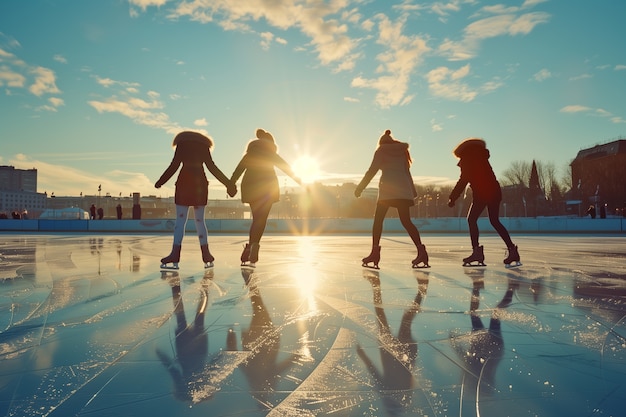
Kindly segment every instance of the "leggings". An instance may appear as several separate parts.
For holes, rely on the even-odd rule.
[[[174,230],[174,245],[181,245],[185,232],[185,228],[188,217],[189,210],[189,206],[180,205],[176,205],[176,218]],[[204,214],[205,210],[205,206],[193,206],[195,223],[200,245],[204,245],[208,243],[208,232],[206,226]]]
[[[507,247],[512,247],[513,243],[507,230],[499,219],[499,213],[500,199],[494,199],[494,201],[488,202],[478,200],[474,200],[471,205],[467,218],[472,247],[479,247],[479,231],[477,223],[478,219],[485,208],[487,208],[490,222],[496,231],[505,243]]]
[[[421,244],[421,238],[418,230],[411,220],[409,206],[399,206],[397,209],[401,223],[409,235],[416,246]],[[377,204],[375,212],[372,233],[372,242],[373,246],[379,246],[383,228],[383,223],[387,212],[390,206],[383,204]]]
[[[256,202],[250,203],[252,217],[252,221],[249,233],[249,243],[259,243],[264,233],[271,208],[273,204],[270,200],[263,200]]]

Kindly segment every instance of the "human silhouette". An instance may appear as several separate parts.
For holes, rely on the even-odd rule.
[[[170,357],[163,350],[157,349],[156,354],[170,375],[174,384],[174,394],[177,399],[196,403],[210,399],[219,388],[219,384],[228,374],[220,364],[221,354],[219,353],[213,358],[209,358],[208,334],[205,325],[205,317],[208,304],[210,287],[212,287],[213,269],[205,271],[200,288],[200,295],[193,321],[189,323],[186,318],[178,271],[161,271],[162,279],[167,280],[171,286],[172,298],[176,323],[174,346],[175,350],[175,357]]]
[[[252,315],[249,327],[241,332],[241,340],[242,350],[249,352],[246,361],[240,368],[246,377],[250,386],[250,391],[257,401],[261,408],[270,402],[268,397],[276,391],[277,384],[282,380],[282,374],[296,363],[300,355],[292,354],[282,360],[279,360],[281,341],[281,328],[274,325],[263,300],[252,270],[248,268],[241,268],[241,274],[248,289],[252,310]],[[235,331],[230,330],[227,337],[227,348],[232,351],[237,350],[237,343]]]
[[[463,259],[464,266],[476,265],[484,265],[484,254],[483,247],[479,243],[478,219],[486,207],[490,222],[506,245],[508,254],[503,261],[506,266],[517,266],[521,265],[517,246],[512,241],[508,231],[499,219],[499,209],[502,198],[502,193],[500,185],[489,162],[490,154],[483,139],[477,138],[470,138],[463,141],[454,149],[453,153],[459,160],[458,165],[461,171],[459,179],[449,196],[448,207],[454,207],[455,202],[464,191],[468,183],[472,190],[472,201],[467,218],[471,242],[473,250],[471,255]]]
[[[95,220],[96,218],[96,208],[94,204],[93,203],[90,207],[90,216],[92,220]]]
[[[227,193],[233,197],[236,193],[236,185],[228,179],[212,160],[211,151],[214,144],[212,139],[200,133],[191,131],[183,131],[175,136],[173,143],[175,154],[170,164],[156,183],[154,187],[159,188],[169,180],[182,164],[176,183],[175,190],[176,219],[175,224],[172,250],[169,255],[161,259],[162,267],[172,264],[172,268],[177,268],[180,257],[181,247],[190,206],[193,207],[196,228],[201,248],[202,258],[206,268],[213,266],[214,257],[209,250],[207,231],[205,220],[205,209],[208,199],[208,182],[204,169],[204,164],[214,177],[227,187]]]
[[[452,347],[464,363],[462,379],[462,389],[465,396],[469,397],[469,405],[479,407],[482,396],[489,396],[497,390],[496,374],[497,368],[504,355],[504,341],[501,329],[501,322],[500,318],[501,310],[511,304],[515,290],[520,286],[518,281],[509,279],[508,286],[502,299],[492,311],[488,329],[486,328],[480,316],[480,292],[485,286],[483,269],[473,269],[472,279],[473,283],[469,312],[472,329],[469,333],[455,335],[451,334],[450,341]]]
[[[412,262],[412,267],[428,267],[428,254],[425,247],[422,243],[419,231],[410,219],[410,207],[414,205],[414,200],[417,194],[410,171],[412,161],[409,151],[409,144],[392,139],[391,130],[386,130],[379,140],[371,165],[356,188],[354,194],[358,198],[377,172],[382,171],[379,183],[378,196],[374,217],[372,232],[372,246],[371,253],[366,257],[362,259],[363,267],[372,264],[377,270],[380,259],[381,248],[380,244],[385,216],[390,207],[396,207],[401,223],[417,248],[417,256]]]
[[[116,211],[117,219],[120,220],[122,219],[122,208],[121,204],[118,203],[117,207],[116,205]]]
[[[104,215],[104,211],[102,207],[101,207],[97,209],[98,219],[101,220],[103,219]]]
[[[249,241],[245,246],[241,256],[242,265],[249,264],[253,266],[258,260],[261,239],[265,230],[269,214],[273,204],[279,201],[280,191],[275,168],[276,166],[300,185],[302,181],[295,175],[290,166],[278,153],[278,149],[272,134],[262,129],[256,129],[256,139],[251,140],[248,144],[244,155],[231,176],[231,180],[234,185],[243,173],[241,192],[242,202],[249,204],[252,216],[252,221],[249,232]]]
[[[379,333],[379,350],[382,367],[381,371],[377,369],[373,360],[368,357],[365,351],[359,344],[356,348],[357,353],[374,379],[378,389],[383,395],[383,401],[391,415],[395,415],[409,404],[411,396],[407,395],[414,387],[415,379],[413,373],[417,356],[418,346],[411,333],[411,328],[413,320],[420,310],[422,301],[426,294],[429,281],[427,277],[418,277],[418,290],[412,304],[403,313],[397,337],[393,337],[383,305],[382,295],[378,271],[366,270],[362,274],[371,283],[373,294],[373,302],[377,318]]]

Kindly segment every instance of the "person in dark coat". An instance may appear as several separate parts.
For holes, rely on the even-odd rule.
[[[245,246],[241,256],[242,265],[249,263],[254,265],[258,260],[259,244],[265,230],[267,221],[272,205],[279,201],[280,191],[275,168],[276,166],[300,185],[302,181],[296,176],[288,163],[279,155],[275,140],[271,133],[261,129],[256,129],[256,138],[249,142],[245,153],[231,176],[231,182],[236,183],[243,173],[241,185],[241,201],[249,204],[252,216],[252,222],[249,232],[249,241]]]
[[[94,204],[93,203],[90,207],[90,215],[92,220],[95,220],[96,218],[96,208]]]
[[[412,222],[410,216],[410,207],[415,204],[414,200],[417,194],[410,171],[412,161],[409,151],[409,144],[392,139],[391,130],[386,130],[379,140],[373,159],[369,168],[355,190],[355,197],[360,197],[363,191],[378,171],[382,171],[381,177],[379,181],[378,198],[375,211],[372,232],[372,247],[370,255],[362,259],[363,266],[368,266],[372,262],[374,268],[378,268],[378,264],[380,260],[380,241],[382,233],[384,220],[389,207],[396,207],[401,223],[411,238],[417,249],[417,256],[412,262],[412,267],[428,267],[428,255],[425,247],[422,243],[418,229]]]
[[[476,262],[480,265],[484,265],[484,256],[483,247],[479,243],[479,231],[477,221],[483,211],[487,207],[489,219],[491,224],[507,246],[508,253],[503,262],[508,266],[513,263],[519,264],[520,258],[517,246],[513,243],[507,230],[499,219],[499,210],[502,194],[500,185],[489,162],[490,154],[483,139],[477,138],[470,138],[463,141],[454,149],[453,153],[459,160],[458,165],[461,171],[460,177],[449,197],[448,206],[454,208],[455,202],[464,191],[468,183],[472,190],[473,200],[467,218],[473,253],[468,257],[463,259],[464,265],[468,266]]]
[[[163,266],[172,263],[176,269],[180,258],[181,247],[190,206],[194,209],[195,222],[202,253],[202,257],[206,267],[212,266],[214,258],[209,249],[207,231],[204,214],[206,205],[208,201],[208,182],[204,169],[205,165],[214,177],[227,187],[227,193],[233,197],[236,193],[236,185],[227,178],[214,162],[211,155],[211,150],[214,146],[212,139],[200,133],[191,131],[185,131],[176,135],[173,141],[175,152],[174,156],[170,164],[156,183],[154,187],[159,188],[169,180],[182,164],[175,185],[176,220],[174,228],[174,237],[172,251],[169,255],[161,259]]]
[[[97,209],[98,217],[99,220],[102,220],[104,216],[104,211],[102,207],[101,207]]]

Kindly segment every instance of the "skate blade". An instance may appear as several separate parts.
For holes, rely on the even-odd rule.
[[[479,262],[477,263],[465,263],[464,262],[463,267],[486,267],[487,265],[483,262]]]
[[[380,269],[378,265],[377,264],[373,264],[371,265],[367,263],[363,263],[362,266],[362,267],[370,269],[378,270]]]
[[[510,269],[519,267],[523,265],[520,261],[516,261],[509,264],[505,264],[505,268]]]
[[[243,268],[247,268],[252,269],[256,268],[256,264],[251,262],[242,262],[240,266]]]
[[[214,267],[214,263],[211,261],[212,262],[207,262],[204,264],[204,268],[207,269],[212,268]]]
[[[430,265],[428,264],[413,264],[412,267],[412,269],[419,269],[430,268]]]
[[[178,270],[179,268],[178,264],[169,265],[167,264],[161,264],[160,267],[163,270]]]

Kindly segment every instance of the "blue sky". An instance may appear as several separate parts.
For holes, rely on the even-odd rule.
[[[626,136],[626,24],[626,3],[622,0],[523,0],[496,2],[474,0],[414,1],[179,0],[81,1],[60,0],[0,1],[0,164],[38,169],[39,191],[61,195],[96,194],[99,183],[103,193],[173,196],[174,180],[158,191],[152,186],[172,158],[172,136],[184,129],[198,130],[215,138],[214,160],[229,177],[258,126],[275,134],[281,156],[295,165],[308,158],[311,178],[330,184],[359,180],[369,165],[378,138],[386,128],[398,139],[409,143],[414,161],[412,172],[418,184],[435,186],[456,181],[459,172],[450,150],[466,136],[484,137],[492,153],[491,162],[498,177],[514,161],[540,161],[552,163],[562,172],[580,149]],[[210,198],[225,198],[225,189],[211,177]]]

